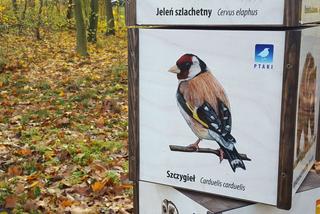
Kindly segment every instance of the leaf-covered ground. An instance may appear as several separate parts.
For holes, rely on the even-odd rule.
[[[96,45],[89,45],[90,58],[81,58],[75,52],[75,37],[72,32],[61,32],[50,35],[45,35],[42,41],[35,41],[33,36],[6,34],[0,36],[0,210],[6,208],[18,213],[132,213],[132,186],[128,180],[127,125],[127,58],[126,51],[127,47],[125,35],[107,37],[101,37]]]

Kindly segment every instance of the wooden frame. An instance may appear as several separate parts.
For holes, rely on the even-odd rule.
[[[279,161],[278,182],[278,193],[277,208],[290,209],[291,207],[293,174],[294,158],[295,133],[296,121],[297,99],[299,72],[300,43],[301,37],[301,31],[287,31],[286,36],[285,53],[289,53],[285,56],[284,65],[284,70],[283,79],[281,119],[280,136]]]
[[[126,6],[125,10],[126,18],[126,25],[128,26],[132,26],[136,25],[137,20],[136,19],[136,0],[126,0]]]
[[[277,207],[283,209],[290,209],[292,204],[292,195],[294,164],[296,129],[297,110],[300,60],[301,34],[301,30],[287,29],[285,41],[285,55],[283,67],[283,79],[282,92],[281,115],[280,136],[279,153],[278,179],[277,202]],[[130,178],[134,183],[134,197],[135,213],[139,213],[139,142],[140,138],[139,108],[139,28],[128,28],[128,50],[129,88],[129,174]],[[318,148],[316,159],[320,161],[320,151]],[[320,136],[317,139],[317,147],[320,148]],[[186,191],[193,195],[197,194],[192,191]],[[318,129],[318,137],[320,134],[320,129]],[[320,118],[318,122],[320,128]],[[211,196],[214,198],[221,198],[219,197]],[[205,193],[198,193],[202,195]]]
[[[302,17],[302,1],[300,0],[285,0],[283,23],[283,24],[279,26],[274,26],[277,27],[296,27],[304,25],[300,21]],[[136,4],[136,0],[126,0],[126,22],[127,26],[137,26],[137,15]],[[213,25],[205,25],[204,27],[215,26]],[[256,25],[252,25],[252,27],[257,27]],[[242,25],[245,26],[251,26],[249,25]],[[271,25],[266,25],[269,26],[273,26]]]
[[[139,187],[138,183],[139,177],[139,123],[139,36],[138,29],[134,29],[130,28],[132,29],[128,29],[128,77],[129,81],[128,85],[129,91],[129,177],[134,183],[134,201],[135,213],[139,213],[138,191]]]
[[[301,6],[302,8],[302,1],[300,0],[285,0],[284,14],[284,18],[283,25],[288,27],[297,26],[301,25],[300,22],[302,16],[301,12],[302,14]],[[293,13],[291,12],[294,11]]]
[[[290,54],[285,55],[283,81],[281,118],[279,167],[278,176],[278,196],[277,207],[283,209],[290,209],[292,200],[292,192],[294,157],[295,134],[296,120],[298,83],[299,75],[299,63],[300,51],[301,31],[293,31],[286,31],[286,37],[285,52]],[[129,65],[129,152],[130,156],[129,160],[130,166],[130,179],[135,182],[134,200],[136,210],[139,207],[138,202],[139,195],[138,194],[139,166],[139,83],[139,30],[136,28],[129,28],[128,31],[129,53],[128,51]]]

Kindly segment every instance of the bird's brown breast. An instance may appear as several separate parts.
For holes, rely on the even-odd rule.
[[[202,105],[206,101],[214,108],[217,113],[218,109],[217,100],[219,99],[229,108],[230,108],[228,99],[223,88],[216,78],[209,72],[204,72],[190,80],[186,81],[180,83],[179,90],[183,95],[186,102],[194,107],[198,107]]]

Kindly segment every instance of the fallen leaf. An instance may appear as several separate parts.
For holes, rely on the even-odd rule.
[[[32,151],[29,149],[19,149],[21,150],[17,151],[18,154],[22,156],[28,156],[32,154]]]
[[[94,192],[98,192],[102,190],[105,186],[106,183],[104,182],[100,182],[99,181],[95,182],[95,183],[91,185],[91,187],[93,191]]]
[[[133,185],[131,184],[122,184],[120,187],[124,189],[133,189]]]
[[[66,126],[70,125],[70,121],[69,118],[64,117],[61,119],[57,120],[56,125],[58,128],[68,127]]]
[[[24,210],[24,211],[31,212],[29,213],[36,211],[38,207],[37,206],[36,202],[33,200],[27,200],[23,206]]]
[[[104,117],[100,117],[100,118],[96,120],[96,126],[99,128],[103,128],[105,125],[105,121]]]
[[[58,151],[57,157],[59,160],[59,161],[63,162],[71,157],[71,156],[67,150],[63,150],[59,152]]]
[[[73,205],[75,202],[71,200],[67,199],[66,199],[62,201],[61,202],[61,206],[65,207],[69,207]]]
[[[18,201],[17,196],[13,195],[8,196],[5,200],[5,208],[15,208],[16,206],[17,201],[17,199]]]
[[[15,188],[15,192],[16,194],[20,194],[24,192],[25,188],[23,184],[22,183],[18,183]]]
[[[28,178],[26,178],[28,182],[31,182],[39,178],[39,174],[38,173],[34,173],[28,176],[26,177]]]
[[[96,209],[95,211],[95,208],[87,208],[72,206],[70,210],[71,214],[87,214],[98,213]]]
[[[19,166],[11,166],[8,168],[8,172],[9,176],[20,176],[22,173],[22,168]]]
[[[69,192],[72,193],[76,193],[82,196],[89,196],[91,191],[90,192],[90,187],[86,186],[88,185],[82,186],[78,185],[80,186],[76,186]]]
[[[59,94],[60,97],[63,97],[65,95],[64,91],[61,91]]]

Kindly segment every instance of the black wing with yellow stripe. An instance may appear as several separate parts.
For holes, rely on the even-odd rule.
[[[206,128],[207,128],[220,134],[224,133],[224,125],[222,120],[221,122],[221,117],[213,108],[208,102],[204,102],[200,107],[196,108],[187,103],[182,94],[181,94],[178,89],[177,95],[177,99],[179,104],[186,113],[192,118],[198,122]]]

